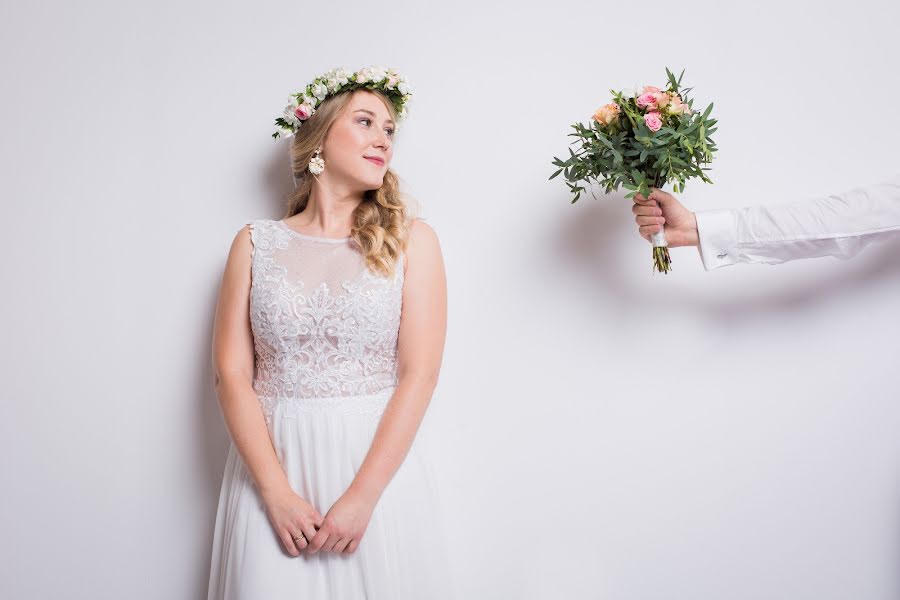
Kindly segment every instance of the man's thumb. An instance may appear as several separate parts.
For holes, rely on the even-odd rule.
[[[658,191],[653,191],[650,196],[651,199],[656,200],[661,208],[667,208],[671,206],[675,202],[675,198],[668,194],[664,192]]]

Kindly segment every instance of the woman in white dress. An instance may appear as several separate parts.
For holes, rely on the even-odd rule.
[[[451,585],[434,477],[415,437],[438,380],[446,329],[446,279],[436,232],[419,219],[410,219],[398,192],[398,180],[390,170],[395,122],[404,116],[408,93],[397,85],[397,74],[366,70],[351,74],[332,70],[321,88],[310,86],[288,108],[294,118],[279,119],[280,135],[292,134],[291,155],[296,185],[284,220],[255,219],[237,233],[229,253],[216,310],[213,350],[217,395],[231,440],[215,524],[208,598],[220,600],[338,599],[431,600],[451,597]]]

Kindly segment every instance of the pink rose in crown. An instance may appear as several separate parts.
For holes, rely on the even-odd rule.
[[[655,110],[657,106],[656,103],[656,96],[652,93],[644,93],[637,98],[636,103],[638,107],[643,108],[649,110]]]
[[[647,126],[650,130],[654,132],[658,131],[662,126],[662,121],[660,113],[656,112],[650,112],[643,116]]]
[[[647,85],[649,86],[644,86],[643,94],[655,94],[661,92],[660,88],[653,86],[651,86]]]
[[[305,103],[298,105],[294,111],[295,116],[302,121],[307,119],[311,116],[312,112],[312,107],[308,104]]]

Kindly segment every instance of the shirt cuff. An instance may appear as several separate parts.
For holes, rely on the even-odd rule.
[[[716,210],[695,211],[699,241],[698,248],[704,268],[709,270],[739,262],[736,247],[736,221],[734,211],[729,209],[714,209]]]

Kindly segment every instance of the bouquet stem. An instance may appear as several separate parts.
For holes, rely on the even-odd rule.
[[[651,235],[651,241],[653,245],[653,269],[657,272],[667,273],[671,271],[671,261],[667,245],[667,241],[665,235],[664,227],[662,227],[658,233]]]

